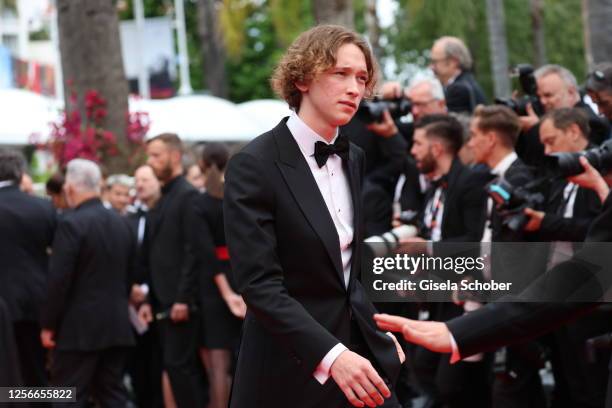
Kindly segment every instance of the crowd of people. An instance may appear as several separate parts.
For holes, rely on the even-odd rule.
[[[280,146],[286,153],[266,167],[252,154],[271,154],[262,141],[235,159],[228,199],[229,216],[224,217],[224,184],[231,151],[224,144],[208,143],[190,164],[184,162],[187,150],[178,135],[167,133],[147,139],[147,162],[132,173],[105,175],[96,163],[76,158],[46,182],[48,200],[33,196],[23,157],[14,151],[0,150],[0,376],[1,386],[75,386],[78,407],[94,402],[103,407],[228,407],[236,364],[242,372],[280,377],[293,373],[280,364],[270,372],[243,356],[275,355],[283,352],[269,345],[256,348],[255,342],[264,340],[264,329],[297,346],[291,359],[317,373],[319,355],[301,356],[301,334],[319,333],[319,327],[292,326],[285,320],[310,313],[288,300],[293,295],[306,307],[327,314],[316,293],[326,287],[325,278],[309,283],[287,274],[284,289],[275,293],[279,277],[262,275],[245,282],[246,261],[239,260],[237,277],[232,273],[225,229],[231,230],[233,255],[239,251],[253,263],[278,262],[298,270],[317,264],[308,252],[327,258],[326,249],[310,242],[311,227],[342,249],[336,268],[352,292],[350,259],[359,251],[352,241],[384,233],[403,223],[408,212],[419,235],[405,238],[403,242],[549,242],[545,252],[539,244],[492,258],[503,264],[511,260],[514,285],[526,289],[545,271],[572,256],[579,243],[589,239],[591,227],[609,203],[609,179],[600,167],[581,158],[578,171],[565,175],[547,159],[553,154],[580,153],[608,143],[612,118],[612,62],[597,65],[581,88],[571,71],[554,64],[535,69],[536,96],[521,115],[505,104],[489,104],[472,71],[473,60],[465,44],[458,38],[442,37],[431,46],[431,76],[414,79],[406,88],[393,81],[381,87],[382,99],[410,100],[409,116],[395,117],[387,110],[380,121],[369,122],[356,115],[339,131],[366,153],[359,197],[354,182],[360,170],[350,168],[347,185],[333,181],[322,197],[339,234],[325,230],[309,193],[294,186],[314,183],[299,177],[294,167],[310,168],[317,184],[343,168],[340,149],[319,163],[317,148],[307,155],[304,143],[310,132],[295,114],[287,122],[285,139],[296,137],[298,147]],[[401,407],[409,407],[417,397],[425,407],[604,407],[611,344],[594,349],[592,339],[612,331],[612,311],[604,303],[581,319],[544,335],[492,351],[442,355],[426,347],[399,341],[406,354],[394,392]],[[482,301],[450,299],[446,302],[377,303],[377,310],[418,321],[447,321],[486,307]],[[487,186],[496,179],[518,189],[544,179],[534,189],[544,200],[526,203],[510,218],[487,193]],[[308,108],[315,91],[298,82],[292,95],[276,90],[296,111]],[[364,232],[354,231],[342,213],[343,208],[360,208]],[[234,389],[232,399],[247,402],[259,383],[253,379],[248,391],[242,378],[243,391]],[[554,390],[546,393],[539,370],[552,366]],[[301,209],[285,204],[290,194],[300,197]],[[354,348],[372,347],[367,333]],[[271,255],[267,244],[291,256]],[[259,228],[251,228],[241,217],[251,217]],[[399,324],[379,321],[379,325],[396,330]],[[489,277],[495,279],[499,266],[492,263]],[[351,54],[339,54],[342,47],[333,51],[352,64]],[[278,190],[284,183],[291,184],[291,194]],[[478,332],[478,321],[470,320],[468,328]],[[354,316],[347,327],[352,342]],[[334,341],[321,345],[321,352],[335,345]],[[263,188],[256,179],[272,178]],[[537,100],[543,111],[537,113],[532,105]],[[362,47],[354,38],[343,43]],[[252,343],[240,345],[246,334]],[[274,217],[267,211],[274,201]],[[294,101],[296,91],[305,99]],[[268,308],[279,308],[274,317]],[[306,213],[304,223],[296,214]]]

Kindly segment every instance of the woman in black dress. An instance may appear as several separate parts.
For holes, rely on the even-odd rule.
[[[233,288],[228,253],[225,240],[222,205],[223,193],[223,173],[229,157],[229,153],[226,147],[220,144],[209,144],[204,149],[200,165],[206,181],[206,192],[198,197],[198,211],[201,216],[202,231],[199,235],[200,243],[200,294],[202,325],[200,348],[200,355],[206,370],[210,386],[210,401],[209,408],[227,408],[232,381],[230,375],[233,352],[238,345],[242,321],[246,313],[246,306],[241,296],[237,294]]]

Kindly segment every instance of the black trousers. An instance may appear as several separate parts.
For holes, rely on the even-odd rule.
[[[130,376],[135,395],[135,402],[138,408],[163,408],[162,385],[161,386],[162,370],[161,353],[156,324],[151,324],[148,331],[141,335],[135,335],[136,339],[136,346],[130,350],[127,366],[127,371]]]
[[[23,382],[23,386],[38,387],[42,387],[47,386],[47,376],[45,370],[45,352],[40,340],[40,327],[37,322],[23,321],[13,322],[14,333],[17,346]]]
[[[76,403],[55,403],[54,408],[77,408],[86,407],[90,395],[96,400],[100,407],[109,408],[125,408],[127,401],[127,396],[122,381],[127,355],[127,349],[120,347],[90,352],[74,351],[54,351],[51,369],[51,385],[55,387],[76,387]]]
[[[200,318],[192,313],[188,322],[175,323],[168,319],[163,319],[158,322],[159,338],[163,355],[162,364],[163,368],[168,374],[178,408],[189,408],[203,406],[203,384],[202,373],[197,357],[198,334]]]

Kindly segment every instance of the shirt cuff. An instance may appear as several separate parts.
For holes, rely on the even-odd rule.
[[[449,331],[449,335],[451,344],[452,351],[450,363],[453,364],[461,360],[461,358],[458,347],[453,335]]]
[[[318,382],[322,385],[329,379],[330,375],[330,371],[331,367],[337,358],[340,354],[348,349],[342,343],[338,343],[329,351],[321,361],[315,370],[313,375]]]

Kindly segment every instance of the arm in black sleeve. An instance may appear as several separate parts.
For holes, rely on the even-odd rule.
[[[183,255],[181,271],[181,276],[179,284],[177,303],[192,304],[196,299],[198,292],[198,276],[196,251],[198,229],[199,224],[197,214],[196,203],[197,191],[192,190],[182,196],[181,224],[183,236]]]
[[[53,243],[47,286],[47,290],[46,307],[43,309],[41,317],[41,326],[46,329],[55,330],[59,323],[64,310],[67,295],[72,285],[76,271],[81,242],[80,232],[74,222],[70,220],[63,219],[59,222]]]

